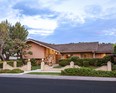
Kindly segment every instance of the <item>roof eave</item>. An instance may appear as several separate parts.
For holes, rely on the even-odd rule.
[[[28,41],[33,42],[40,45],[41,46],[51,49],[60,53],[59,51],[55,49],[45,45],[40,43],[33,40],[28,40],[25,42],[30,42]]]

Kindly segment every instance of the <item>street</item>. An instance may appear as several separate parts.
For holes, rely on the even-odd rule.
[[[111,81],[107,82],[103,81],[90,81],[74,80],[64,80],[48,79],[35,79],[29,78],[31,79],[23,78],[16,78],[0,77],[0,93],[116,93],[116,82],[112,81],[111,83]]]

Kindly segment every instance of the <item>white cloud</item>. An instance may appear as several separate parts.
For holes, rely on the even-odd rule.
[[[45,36],[51,35],[57,27],[57,21],[55,20],[44,18],[40,18],[42,17],[38,15],[36,16],[28,16],[21,14],[21,10],[17,9],[14,9],[12,8],[13,6],[14,5],[18,2],[20,2],[20,0],[17,0],[15,2],[12,0],[8,1],[10,2],[6,1],[6,2],[3,0],[4,1],[0,1],[0,6],[1,4],[0,11],[0,15],[1,13],[0,17],[0,21],[3,21],[7,19],[10,23],[14,24],[18,21],[20,21],[22,25],[25,25],[29,27],[30,29],[31,27],[31,31],[29,28],[29,33],[32,34],[40,35]],[[34,1],[37,1],[37,4],[34,2],[35,4],[35,6],[37,6],[39,0],[38,1],[36,0]],[[29,5],[31,4],[27,4],[27,6],[31,6],[33,4]],[[24,0],[21,0],[22,1]]]
[[[0,15],[0,21],[7,19],[13,24],[17,21],[18,21],[22,22],[20,23],[27,26],[30,28],[32,28],[31,30],[29,29],[30,34],[38,34],[43,36],[47,36],[53,34],[55,30],[58,26],[58,22],[59,22],[64,19],[70,20],[71,22],[76,23],[81,23],[81,24],[85,23],[87,18],[107,18],[116,17],[116,11],[115,13],[116,7],[116,2],[111,3],[113,2],[110,0],[15,0],[15,3],[14,0],[0,0]],[[46,8],[51,10],[52,11],[60,13],[56,19],[49,19],[46,15],[43,19],[40,15],[32,16],[30,16],[22,15],[20,11],[20,10],[11,8],[18,2],[25,2],[28,7],[39,9]],[[113,29],[112,32],[110,32],[111,35],[115,35],[116,31],[115,33],[116,30]],[[98,6],[97,10],[98,9],[99,10],[98,13],[94,6]],[[112,14],[115,16],[106,16],[109,15]],[[107,33],[110,31],[104,31]],[[93,12],[94,10],[94,14]]]
[[[39,16],[23,16],[21,20],[21,23],[24,25],[28,26],[28,27],[32,29],[28,31],[31,33],[29,34],[40,34],[38,35],[46,36],[52,34],[57,27],[57,21],[56,20],[48,19],[43,19]]]
[[[0,17],[0,21],[3,21],[7,19],[9,21],[13,24],[15,24],[18,20],[19,22],[20,11],[18,10],[12,9],[12,6],[17,2],[19,1],[17,0],[15,3],[14,0],[1,0],[0,3],[0,15],[1,13]],[[9,3],[10,3],[10,4],[9,5]]]
[[[116,28],[112,28],[112,29],[103,30],[102,33],[103,31],[104,35],[109,36],[116,36]]]
[[[47,36],[53,34],[54,30],[48,30],[44,29],[46,30],[42,29],[37,29],[39,30],[35,29],[31,29],[33,30],[29,30],[30,35],[31,34],[38,35],[36,34],[43,36]]]
[[[110,18],[112,17],[110,16],[110,17],[106,15],[110,15],[111,13],[112,12],[114,13],[114,11],[108,11],[108,10],[112,10],[112,7],[115,11],[116,9],[116,5],[115,1],[114,3],[110,3],[113,1],[109,0],[62,0],[62,1],[60,4],[54,3],[59,0],[52,1],[50,0],[40,0],[42,3],[42,7],[45,7],[51,9],[53,11],[55,11],[61,13],[61,16],[59,16],[59,19],[63,18],[67,18],[71,20],[72,21],[76,22],[83,23],[85,22],[87,18],[99,18],[104,19],[109,17]],[[92,13],[88,13],[88,11],[92,11],[90,12]],[[100,6],[95,8],[96,7],[93,6]],[[86,11],[87,9],[89,10],[87,11]],[[100,9],[101,9],[100,11],[99,9]],[[99,11],[98,13],[98,9]],[[115,13],[116,15],[116,12]],[[66,16],[63,16],[64,15]]]

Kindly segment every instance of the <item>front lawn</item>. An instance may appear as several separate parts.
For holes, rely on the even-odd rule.
[[[59,72],[32,72],[27,74],[31,74],[42,75],[61,75],[61,73]]]
[[[40,65],[36,66],[32,66],[31,70],[33,70],[40,69]]]

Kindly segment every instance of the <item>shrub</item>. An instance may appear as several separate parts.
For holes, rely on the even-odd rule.
[[[23,60],[16,60],[17,62],[17,67],[20,67],[25,64],[21,61]]]
[[[3,63],[0,63],[0,68],[3,68]]]
[[[116,70],[116,65],[112,65],[112,70]]]
[[[78,57],[72,56],[71,58],[59,60],[59,65],[64,66],[69,65],[71,61],[73,61],[75,65],[84,66],[84,67],[93,66],[98,67],[96,66],[101,66],[106,65],[106,64],[110,59],[110,57],[108,56],[103,57],[105,58],[93,58],[79,59]]]
[[[97,59],[95,58],[89,60],[89,65],[91,66],[95,66],[95,63]]]
[[[78,59],[76,63],[75,62],[76,65],[88,67],[89,66],[97,66],[95,67],[100,66],[104,65],[105,61],[104,63],[104,59],[100,58],[93,58],[89,59],[91,58],[87,58],[85,59]]]
[[[31,61],[31,65],[33,66],[37,66],[37,62],[36,59],[33,58],[29,61]]]
[[[75,63],[75,65],[83,66],[83,59],[78,59]]]
[[[108,63],[106,62],[111,61],[111,56],[107,56],[109,55],[103,57],[104,61],[104,62]]]
[[[3,69],[5,70],[0,70],[0,73],[21,73],[25,71],[18,69],[8,70],[10,69]]]
[[[25,72],[23,70],[19,69],[14,69],[9,72],[10,73],[20,73]]]
[[[83,61],[83,66],[86,67],[90,66],[89,63],[89,61]]]
[[[71,61],[75,62],[80,58],[77,56],[71,56],[71,57],[67,59],[70,61],[71,63]]]
[[[61,66],[65,66],[70,64],[70,61],[67,59],[63,59],[59,60],[59,65]]]
[[[97,58],[93,61],[95,61],[94,64],[95,67],[105,65],[104,61],[105,60],[101,58]]]
[[[92,76],[105,77],[116,77],[116,72],[114,71],[98,71],[88,68],[67,68],[69,69],[62,70],[61,73],[62,75],[66,75],[77,76]]]
[[[0,73],[9,73],[11,71],[8,69],[3,69],[5,70],[0,70]]]
[[[13,66],[13,61],[6,61],[8,65]]]
[[[20,60],[16,60],[17,64],[17,67],[19,67],[23,65],[24,65],[22,61]],[[6,64],[10,64],[8,65],[13,66],[15,60],[11,60],[6,62],[8,63]]]

